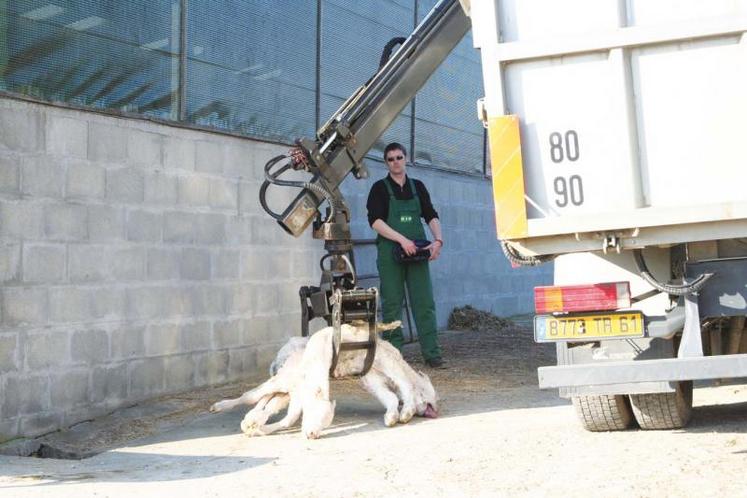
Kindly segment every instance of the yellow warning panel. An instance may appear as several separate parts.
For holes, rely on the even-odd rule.
[[[511,240],[525,238],[527,234],[527,218],[524,197],[524,185],[518,116],[513,115],[493,117],[488,119],[488,133],[492,167],[491,166],[495,213],[498,238]]]

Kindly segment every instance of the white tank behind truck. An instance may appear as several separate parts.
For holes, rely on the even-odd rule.
[[[554,287],[536,289],[535,339],[557,343],[558,366],[540,368],[539,381],[542,388],[560,388],[561,395],[572,398],[584,426],[591,430],[622,430],[637,421],[642,428],[673,428],[685,425],[691,413],[693,380],[747,377],[747,333],[742,333],[747,304],[747,155],[744,136],[747,124],[747,0],[475,0],[462,3],[470,12],[475,46],[481,50],[485,95],[477,110],[488,129],[497,229],[508,256],[516,263],[533,264],[554,260]]]

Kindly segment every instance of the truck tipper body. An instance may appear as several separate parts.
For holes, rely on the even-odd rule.
[[[476,0],[468,5],[475,47],[481,52],[485,96],[476,107],[488,133],[497,233],[507,255],[516,265],[554,261],[554,285],[536,289],[535,340],[556,343],[558,365],[539,369],[540,387],[560,389],[561,395],[572,398],[584,426],[591,430],[624,429],[637,421],[642,428],[673,428],[687,424],[692,404],[692,380],[747,378],[747,333],[743,333],[747,303],[747,152],[744,140],[747,105],[747,1],[551,0]]]

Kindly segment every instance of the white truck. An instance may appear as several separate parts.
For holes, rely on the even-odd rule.
[[[338,187],[347,175],[367,176],[361,159],[470,28],[481,55],[485,95],[478,104],[478,114],[488,130],[497,233],[506,256],[516,265],[554,261],[554,286],[536,288],[535,340],[557,343],[558,366],[539,368],[540,388],[559,388],[562,396],[571,398],[587,430],[620,430],[636,423],[647,430],[685,426],[691,414],[693,380],[747,377],[747,333],[743,333],[747,301],[747,149],[743,144],[747,106],[747,0],[442,0],[407,39],[394,40],[386,49],[378,72],[341,106],[312,140],[301,140],[288,162],[276,157],[266,167],[266,181],[260,192],[262,204],[286,232],[298,237],[313,221],[314,237],[326,241],[321,285],[301,288],[302,330],[307,333],[309,320],[319,316],[336,325],[355,319],[367,319],[374,331],[377,295],[374,289],[357,289],[349,225],[349,213]],[[268,207],[265,197],[270,185],[302,189],[282,213]],[[290,169],[312,174],[310,181],[280,179]],[[373,349],[373,332],[369,343],[346,346]]]
[[[474,43],[481,53],[485,94],[477,109],[488,130],[497,230],[508,256],[519,265],[554,260],[554,286],[535,289],[535,340],[556,342],[558,366],[539,368],[540,388],[559,388],[562,396],[571,397],[584,426],[590,430],[621,430],[635,423],[648,430],[685,426],[692,408],[692,380],[747,377],[747,333],[743,333],[747,303],[747,152],[744,141],[747,104],[747,0],[564,0],[474,0],[469,7]]]

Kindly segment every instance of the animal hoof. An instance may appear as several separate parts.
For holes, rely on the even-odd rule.
[[[259,429],[260,429],[259,425],[255,421],[251,420],[247,421],[246,419],[241,422],[240,426],[242,431],[249,436],[259,435],[260,433]]]
[[[405,409],[400,413],[399,422],[404,424],[409,422],[412,418],[414,415],[414,410],[410,409]]]
[[[385,415],[384,420],[386,426],[388,427],[392,427],[397,424],[397,423],[399,419],[399,415],[396,411],[391,413],[387,412]]]

